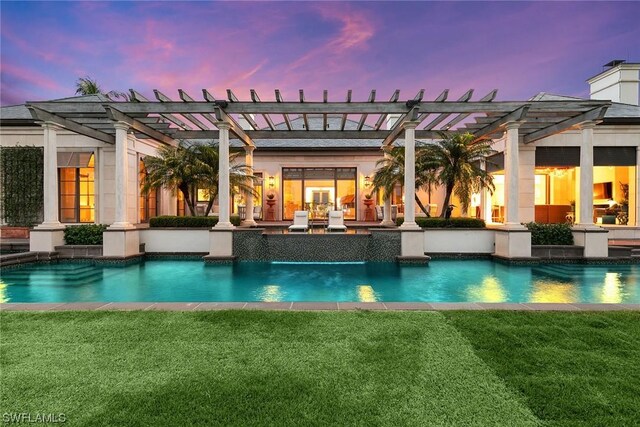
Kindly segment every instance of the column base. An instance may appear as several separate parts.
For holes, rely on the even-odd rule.
[[[257,227],[258,225],[256,221],[254,220],[244,220],[241,222],[241,226],[244,227]]]
[[[209,239],[209,255],[205,258],[212,259],[220,258],[223,259],[233,257],[233,233],[232,229],[219,229],[215,227],[210,230]]]
[[[66,226],[58,221],[53,221],[51,222],[44,222],[37,225],[34,229],[35,230],[58,230],[66,228]]]
[[[108,230],[126,230],[135,229],[134,225],[128,222],[115,222],[110,225],[109,224]]]
[[[383,227],[392,227],[396,225],[393,221],[389,220],[382,220],[379,225]]]
[[[30,231],[30,252],[54,252],[56,246],[64,245],[64,226],[61,228],[40,228],[39,226]]]
[[[418,227],[418,229],[403,229],[400,226],[401,232],[401,257],[406,258],[418,258],[425,257],[424,238],[424,231]]]
[[[213,230],[232,230],[236,227],[230,222],[218,222],[213,228]]]
[[[421,230],[420,226],[414,221],[409,221],[411,222],[403,222],[399,228],[402,230]]]
[[[125,258],[141,254],[140,253],[140,245],[139,232],[136,228],[124,229],[112,229],[110,226],[103,234],[103,257],[108,258]]]
[[[499,228],[495,229],[495,245],[494,256],[507,259],[515,259],[531,258],[531,232],[525,227],[520,224],[506,224]]]
[[[586,224],[582,225],[577,225],[573,227],[572,232],[574,240],[574,244],[580,246],[584,246],[584,258],[604,258],[608,257],[608,230],[594,225],[595,224]]]

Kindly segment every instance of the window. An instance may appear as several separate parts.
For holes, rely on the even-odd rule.
[[[158,195],[159,189],[150,190],[145,196],[142,191],[142,187],[146,173],[145,165],[142,159],[139,160],[139,184],[140,188],[139,193],[140,193],[139,200],[139,221],[142,223],[148,223],[150,218],[157,216],[159,196]]]
[[[95,221],[95,188],[94,184],[95,180],[94,157],[93,152],[59,152],[58,157],[59,201],[59,209],[60,221],[66,223],[90,223]]]

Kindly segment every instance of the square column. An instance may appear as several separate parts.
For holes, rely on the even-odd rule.
[[[113,125],[115,129],[115,186],[115,219],[114,223],[110,225],[110,229],[114,229],[122,230],[134,228],[127,218],[128,180],[128,142],[127,133],[129,129],[129,125],[123,122],[115,122]]]
[[[405,229],[420,229],[415,220],[415,129],[418,123],[416,122],[405,122],[403,126],[405,130],[405,148],[404,193],[404,221],[400,228]]]
[[[44,187],[44,222],[36,227],[40,229],[60,229],[65,227],[59,221],[59,212],[58,199],[59,195],[58,188],[57,147],[57,134],[58,126],[50,122],[46,122],[42,124],[44,131],[44,175],[43,179]]]
[[[245,219],[242,223],[243,226],[256,227],[257,223],[255,222],[253,213],[254,207],[254,198],[253,193],[254,183],[253,179],[248,179],[248,182],[251,188],[251,191],[246,192],[245,196],[246,200],[246,212]],[[250,175],[253,175],[253,152],[256,147],[250,146],[245,146],[245,165],[247,166],[247,170]]]
[[[506,206],[505,219],[505,226],[509,228],[522,228],[519,212],[520,206],[520,196],[519,198],[520,182],[519,163],[520,159],[519,152],[519,132],[520,122],[511,122],[506,124],[506,137],[504,158],[505,188],[505,195],[504,197]]]
[[[392,194],[385,194],[384,204],[383,211],[383,218],[380,225],[385,227],[394,226],[395,224],[392,218],[391,211],[391,198]],[[390,159],[390,154],[385,151],[384,156],[386,159]]]
[[[218,187],[219,211],[219,220],[214,229],[231,229],[235,228],[230,221],[230,180],[229,147],[229,134],[230,124],[225,122],[217,122],[216,125],[219,130],[219,183]]]
[[[64,245],[64,230],[65,226],[59,222],[59,214],[58,199],[59,195],[58,188],[57,149],[57,131],[59,128],[56,124],[49,122],[44,122],[42,125],[44,132],[43,138],[44,152],[44,174],[43,178],[44,190],[44,221],[32,230],[30,234],[30,251],[35,252],[54,252],[56,246]]]
[[[596,227],[593,222],[593,170],[594,164],[593,157],[593,130],[596,123],[588,122],[580,125],[582,140],[580,150],[580,184],[578,217],[575,224],[580,227],[592,228]]]
[[[536,147],[531,145],[519,147],[519,160],[518,167],[520,176],[519,183],[519,207],[518,218],[520,222],[525,223],[531,222],[535,220],[535,155]]]

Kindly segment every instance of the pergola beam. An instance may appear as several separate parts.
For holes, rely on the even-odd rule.
[[[275,126],[273,121],[268,114],[262,114],[262,116],[265,120],[271,130],[275,130]],[[260,103],[261,101],[257,93],[254,89],[250,89],[251,98],[254,103]],[[255,127],[252,122],[250,122],[252,126],[256,131],[258,128],[257,123]],[[246,116],[245,114],[244,116],[246,120],[249,121]]]
[[[502,129],[507,123],[517,121],[521,121],[525,118],[530,107],[529,105],[526,105],[508,114],[486,126],[474,132],[475,138],[476,136],[476,141],[485,138],[489,135],[493,134],[498,131]]]
[[[230,131],[240,140],[246,145],[251,147],[255,147],[254,141],[241,127],[235,120],[220,108],[216,108],[215,115],[219,122],[227,122],[230,126]],[[216,132],[219,136],[219,131],[195,131],[201,133]],[[187,139],[189,138],[181,137]]]
[[[443,113],[438,116],[423,128],[426,130],[432,130],[436,126],[447,118],[451,113]],[[465,103],[469,101],[473,94],[474,90],[470,89],[456,101],[458,102]],[[448,129],[443,129],[446,130]]]
[[[465,114],[460,114],[444,125],[441,129],[444,130],[449,130],[454,126],[468,117],[471,113],[463,113]],[[496,88],[484,97],[479,100],[479,102],[491,102],[496,96],[498,91]]]
[[[158,112],[159,115],[177,126],[184,129],[191,129],[186,124],[177,118],[173,116],[172,112]],[[133,89],[130,89],[131,99],[138,103],[137,105],[149,104],[150,105],[158,105],[160,104],[151,102],[145,97],[141,94]],[[136,111],[125,111],[120,110],[125,114],[136,113]],[[124,105],[131,105],[134,103],[121,103]],[[144,113],[142,110],[140,113]]]
[[[304,126],[305,130],[309,131],[309,124],[307,114],[303,113],[302,114],[303,119],[304,123]],[[299,92],[299,96],[300,104],[298,104],[298,105],[306,103],[305,102],[305,98],[303,89],[300,89]]]
[[[130,117],[119,111],[115,107],[108,105],[104,105],[106,113],[110,120],[115,121],[123,122],[128,124],[132,130],[145,134],[158,141],[173,146],[177,146],[178,144],[174,139],[166,135],[160,131],[152,128],[136,119]]]
[[[184,118],[190,121],[197,127],[203,130],[208,130],[209,128],[197,118],[191,114],[183,113]],[[154,93],[157,99],[162,103],[167,102],[173,102],[173,100],[168,97],[158,90],[154,89]]]
[[[354,130],[313,130],[309,131],[301,130],[277,130],[273,131],[269,130],[259,130],[255,131],[247,130],[246,135],[253,140],[290,139],[333,139],[378,140],[383,141],[388,135],[390,131],[384,130],[364,130],[360,131]],[[203,131],[194,130],[190,131],[186,131],[176,130],[174,137],[181,139],[217,139],[219,135],[219,131],[215,130]],[[438,138],[440,135],[440,131],[416,131],[416,138]]]
[[[383,147],[390,145],[404,132],[404,123],[410,121],[420,121],[418,114],[418,108],[414,107],[411,111],[396,122],[392,130],[388,134],[382,143]]]
[[[343,114],[342,116],[340,130],[344,130],[345,128],[346,123],[348,115],[347,114]],[[352,95],[352,91],[350,88],[347,92],[346,103],[351,103]]]
[[[64,128],[79,134],[110,144],[115,144],[115,138],[114,136],[64,118],[56,115],[27,103],[26,106],[35,120],[54,123]]]
[[[184,103],[180,102],[123,102],[113,103],[121,111],[127,114],[154,114],[213,113],[216,108],[223,108],[229,114],[260,114],[264,113],[275,114],[320,114],[325,112],[331,114],[399,114],[405,114],[411,109],[403,103],[373,102],[334,102],[330,103],[314,102],[304,102],[304,95],[301,102],[262,102],[258,103],[248,102],[229,103],[225,106],[225,101]],[[486,103],[449,101],[445,102],[419,102],[416,106],[420,113],[508,113],[526,104],[532,105],[528,115],[565,116],[575,115],[603,105],[607,101],[594,101],[507,101]],[[70,113],[104,113],[100,103],[90,102],[34,102],[39,108],[59,114]]]
[[[366,119],[369,115],[365,113],[364,115],[363,113],[358,124],[357,130],[361,130],[364,126]],[[369,97],[368,102],[373,103],[375,100],[376,92],[375,90],[371,90]]]
[[[524,136],[523,141],[526,144],[530,143],[561,132],[568,129],[585,122],[596,121],[602,120],[610,104],[605,106],[597,107],[582,114],[563,121],[551,126],[546,127],[540,130],[536,131]]]

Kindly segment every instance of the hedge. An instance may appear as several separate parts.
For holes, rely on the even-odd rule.
[[[64,240],[67,245],[103,245],[103,232],[107,229],[107,225],[95,224],[87,224],[85,225],[67,226],[64,231]]]
[[[524,225],[531,231],[531,245],[573,245],[574,242],[570,224],[565,223],[553,224],[546,224],[531,222]]]
[[[149,223],[149,227],[167,227],[176,228],[180,227],[189,228],[209,228],[215,226],[218,222],[218,217],[210,216],[159,216],[157,217],[150,218]],[[240,219],[238,215],[231,215],[230,220],[232,224],[237,226],[240,225]]]
[[[17,226],[30,227],[42,221],[44,200],[43,176],[44,164],[43,147],[17,146],[0,148],[0,191],[2,199],[0,215],[9,226]]]
[[[418,225],[423,228],[485,228],[486,225],[484,220],[476,218],[454,217],[448,219],[437,217],[418,217],[414,219]],[[404,217],[398,217],[396,223],[399,227],[404,221]]]

